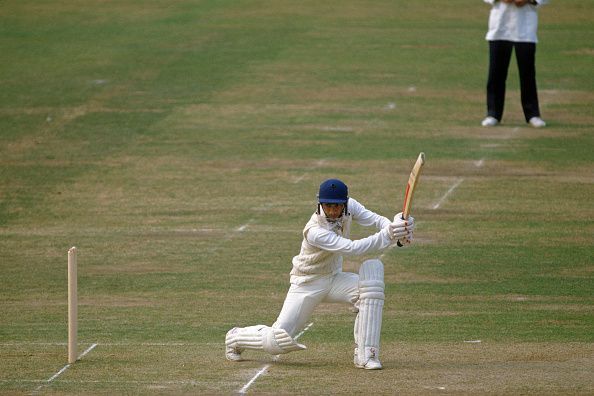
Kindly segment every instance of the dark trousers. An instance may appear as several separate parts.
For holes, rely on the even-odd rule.
[[[536,44],[528,42],[494,41],[489,41],[489,52],[490,56],[489,71],[487,86],[487,114],[501,121],[503,115],[506,87],[506,81],[512,52],[515,48],[515,52],[519,73],[521,92],[521,101],[524,114],[526,121],[533,117],[540,117],[540,113],[537,92],[535,65],[535,60]]]

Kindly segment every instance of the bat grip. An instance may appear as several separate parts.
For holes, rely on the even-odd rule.
[[[397,242],[397,246],[399,247],[403,247],[404,246],[400,241],[399,239]],[[404,217],[404,213],[402,213],[401,218],[403,220],[407,220]]]

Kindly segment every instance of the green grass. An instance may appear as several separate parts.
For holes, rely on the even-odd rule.
[[[594,388],[589,369],[594,361],[593,203],[594,83],[591,77],[594,6],[577,0],[552,3],[541,10],[537,65],[541,108],[548,127],[539,131],[526,127],[520,110],[516,64],[511,64],[504,124],[494,129],[481,128],[487,67],[486,29],[488,5],[459,0],[414,2],[256,2],[203,0],[192,2],[124,1],[81,4],[63,1],[5,1],[0,9],[0,361],[0,394],[121,394],[237,393],[272,357],[254,352],[246,363],[233,364],[223,359],[223,336],[230,327],[274,322],[285,297],[292,257],[299,252],[302,227],[314,209],[316,188],[325,177],[340,177],[349,184],[351,194],[372,209],[391,218],[398,210],[409,170],[418,152],[425,151],[428,161],[415,199],[416,241],[412,247],[385,253],[387,294],[382,335],[382,373],[367,373],[352,368],[352,314],[346,306],[322,305],[312,318],[314,325],[300,338],[309,350],[281,357],[250,389],[250,393],[353,394],[372,388],[379,394],[417,393],[589,394]],[[73,244],[79,248],[79,349],[98,346],[49,385],[45,381],[66,364],[67,318],[66,252]],[[361,259],[348,258],[344,269],[354,271]],[[354,227],[355,238],[368,235],[369,230]],[[458,187],[434,208],[457,181]]]

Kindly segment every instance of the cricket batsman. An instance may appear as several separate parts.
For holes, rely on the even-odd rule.
[[[403,220],[400,212],[392,221],[367,209],[354,198],[349,197],[347,186],[339,179],[328,179],[319,186],[317,209],[304,227],[300,253],[292,259],[293,266],[290,276],[290,287],[278,318],[272,326],[260,325],[230,329],[226,335],[226,359],[233,361],[241,361],[243,352],[248,349],[259,350],[275,355],[306,349],[304,345],[297,343],[294,337],[303,329],[317,305],[322,302],[351,304],[357,314],[354,326],[354,363],[356,367],[372,370],[383,368],[379,359],[382,316],[384,301],[384,271],[382,262],[378,259],[370,259],[362,262],[358,274],[342,271],[343,256],[357,256],[382,251],[398,241],[403,245],[413,241],[414,217]],[[362,226],[375,227],[377,232],[363,239],[350,240],[350,231],[353,220]]]

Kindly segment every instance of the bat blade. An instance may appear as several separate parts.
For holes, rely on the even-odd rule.
[[[424,152],[421,152],[418,157],[414,166],[410,174],[408,182],[406,187],[404,201],[402,211],[402,216],[404,220],[409,216],[412,206],[412,201],[415,190],[419,180],[422,168],[425,163],[425,156]]]
[[[408,182],[406,187],[404,201],[402,211],[402,219],[404,220],[409,217],[410,212],[412,207],[412,201],[415,190],[419,180],[422,168],[425,163],[425,156],[424,152],[421,152],[418,157],[414,166],[410,174]],[[397,240],[397,245],[401,247],[403,246],[401,242]]]

